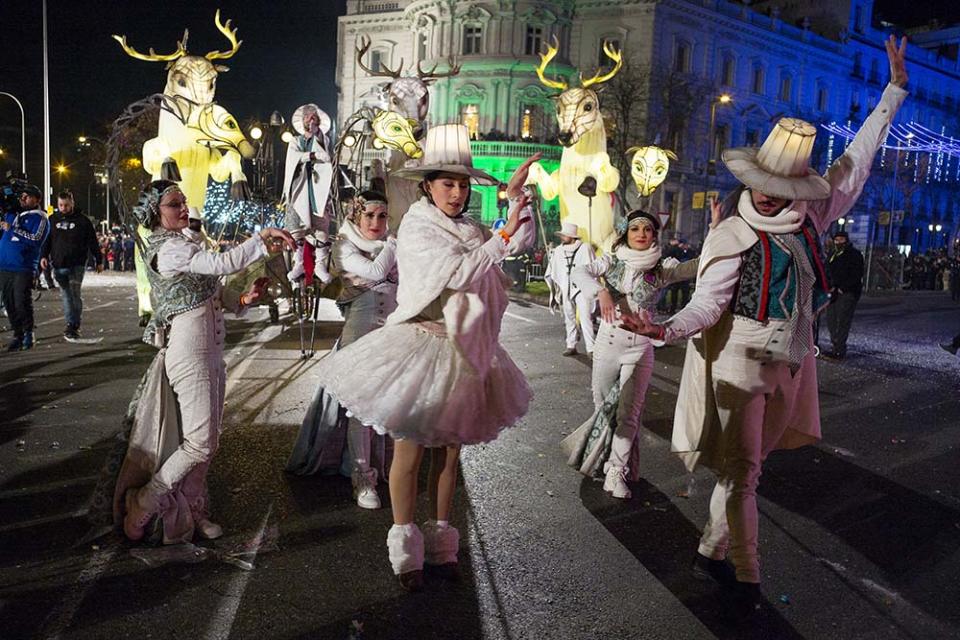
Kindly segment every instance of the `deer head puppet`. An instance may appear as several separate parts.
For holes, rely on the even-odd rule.
[[[358,65],[371,76],[391,78],[386,87],[386,109],[397,113],[408,120],[416,139],[421,139],[425,133],[425,125],[429,109],[429,85],[438,79],[458,75],[460,68],[453,59],[449,59],[449,70],[442,73],[436,73],[436,64],[428,72],[422,69],[421,63],[417,63],[417,76],[401,77],[404,61],[402,57],[396,68],[392,70],[381,62],[381,70],[375,70],[363,64],[363,59],[371,45],[371,40],[364,35],[356,47],[356,57]]]
[[[655,190],[665,179],[669,170],[670,160],[677,160],[677,156],[671,151],[655,146],[646,146],[642,147],[632,147],[626,151],[628,155],[632,154],[631,165],[631,173],[640,195],[645,197],[651,195]]]
[[[570,89],[566,81],[547,78],[544,73],[550,61],[557,55],[559,48],[558,40],[554,37],[554,45],[547,45],[547,52],[540,54],[541,62],[536,71],[540,81],[545,85],[563,92],[556,98],[556,110],[559,127],[558,139],[563,146],[570,147],[576,144],[584,134],[596,128],[603,126],[597,90],[589,88],[610,80],[623,67],[622,52],[618,51],[608,42],[603,43],[604,54],[615,63],[614,67],[605,73],[598,71],[589,80],[580,75],[580,87]]]
[[[226,36],[232,47],[227,51],[210,51],[202,57],[188,54],[186,49],[189,32],[185,29],[183,37],[177,44],[177,50],[169,54],[157,54],[152,47],[147,54],[143,54],[128,45],[125,36],[113,35],[127,54],[136,59],[147,61],[166,61],[168,72],[167,83],[164,90],[165,95],[183,98],[195,104],[203,105],[212,103],[214,98],[218,73],[228,71],[228,67],[213,63],[214,60],[231,58],[243,43],[236,38],[237,29],[231,29],[231,20],[221,24],[219,9],[215,16],[215,23],[218,30]]]

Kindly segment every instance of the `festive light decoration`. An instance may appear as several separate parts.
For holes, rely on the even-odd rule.
[[[575,222],[582,231],[584,240],[608,250],[615,238],[613,207],[610,195],[618,187],[620,178],[618,170],[612,165],[606,151],[607,143],[597,92],[590,87],[610,80],[623,66],[622,54],[605,41],[603,48],[605,55],[615,63],[611,70],[586,79],[581,75],[581,87],[568,88],[567,81],[547,78],[544,73],[549,63],[558,53],[559,46],[555,38],[553,45],[548,45],[546,53],[540,54],[541,62],[536,71],[543,85],[563,91],[557,99],[557,117],[559,125],[559,141],[564,146],[559,170],[549,174],[537,162],[531,167],[528,182],[538,184],[544,199],[560,198],[560,219],[564,222]],[[587,197],[578,188],[589,178],[596,181],[595,197]]]
[[[894,124],[890,128],[887,140],[883,143],[880,161],[882,167],[886,167],[887,157],[887,150],[897,151],[904,167],[912,164],[914,180],[928,184],[932,181],[939,182],[960,180],[960,139],[945,135],[945,127],[938,133],[916,122]],[[835,137],[843,138],[846,147],[856,134],[849,121],[842,125],[835,122],[821,125],[830,135],[828,142],[828,164],[832,164],[834,157],[834,145]],[[925,170],[921,162],[920,154],[930,154],[931,167]],[[955,171],[951,180],[950,167],[951,160],[955,163]],[[906,152],[906,157],[901,156],[899,152]]]
[[[148,54],[140,53],[127,44],[126,36],[113,35],[127,54],[138,60],[167,62],[168,75],[159,120],[157,137],[145,142],[143,148],[143,167],[153,180],[164,178],[177,181],[192,206],[203,211],[209,177],[219,182],[231,179],[234,198],[246,198],[250,191],[242,170],[241,157],[251,158],[256,154],[235,119],[227,110],[213,102],[218,73],[228,71],[227,67],[211,62],[232,57],[243,42],[236,39],[237,29],[231,29],[231,21],[222,24],[218,9],[215,15],[215,26],[229,41],[231,48],[226,51],[211,51],[201,57],[187,54],[188,29],[178,43],[176,51],[170,54],[158,54],[151,48]],[[135,262],[137,271],[140,314],[150,313],[149,289],[141,256],[138,250]],[[145,229],[137,231],[142,235],[149,232]]]
[[[646,146],[642,147],[631,147],[626,153],[633,153],[631,164],[631,173],[640,195],[645,197],[650,196],[665,179],[668,173],[671,160],[677,160],[677,156],[671,151],[654,146]]]
[[[373,147],[377,149],[386,148],[402,152],[411,158],[418,159],[424,154],[415,138],[410,122],[399,114],[391,111],[378,111],[374,117],[371,124],[373,132]]]

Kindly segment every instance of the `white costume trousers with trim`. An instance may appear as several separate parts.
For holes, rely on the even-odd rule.
[[[604,321],[600,326],[595,345],[592,378],[592,389],[595,408],[601,407],[607,394],[615,383],[619,383],[622,390],[617,413],[617,424],[609,460],[604,470],[612,466],[622,467],[628,464],[630,451],[638,436],[647,390],[654,366],[654,346],[648,338],[611,325]]]

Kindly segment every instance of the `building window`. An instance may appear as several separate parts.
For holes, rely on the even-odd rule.
[[[872,57],[870,70],[869,81],[873,83],[879,83],[880,79],[878,59]]]
[[[601,38],[598,48],[598,58],[597,65],[599,69],[607,69],[612,68],[615,63],[607,56],[604,50],[604,43],[606,43],[613,49],[617,51],[621,51],[621,44],[619,39],[613,38]]]
[[[544,134],[543,127],[544,117],[543,109],[538,104],[521,104],[519,123],[519,137],[523,140],[541,139]]]
[[[690,45],[687,43],[682,41],[678,41],[675,48],[674,65],[674,71],[682,73],[690,72],[690,60],[691,56],[690,51]]]
[[[745,135],[745,146],[758,146],[759,140],[759,131],[756,129],[747,129]]]
[[[817,90],[817,109],[822,112],[828,111],[829,105],[829,98],[828,89],[824,86],[820,86]]]
[[[418,60],[425,60],[428,56],[428,36],[426,32],[421,32],[417,35],[418,53]]]
[[[527,26],[526,30],[525,49],[525,55],[536,55],[542,50],[543,31],[541,27],[535,26]]]
[[[861,5],[857,5],[854,10],[854,30],[858,33],[862,34],[865,32],[864,15],[863,7]]]
[[[735,86],[735,60],[730,56],[724,56],[721,66],[721,83],[726,86],[732,87]]]
[[[679,156],[683,154],[684,129],[682,124],[677,124],[672,126],[670,131],[667,136],[670,144],[670,149]]]
[[[778,96],[781,101],[790,102],[792,98],[792,78],[788,73],[781,71],[780,84]]]
[[[371,61],[370,68],[374,71],[382,71],[383,55],[380,50],[373,50],[371,53]]]
[[[755,64],[753,68],[752,81],[752,89],[753,93],[760,94],[764,94],[764,88],[765,76],[763,66],[759,64]]]
[[[466,55],[482,53],[481,47],[482,39],[482,28],[479,26],[465,26],[463,32],[463,41],[462,54]]]
[[[470,139],[477,139],[479,131],[479,112],[478,105],[474,104],[466,104],[461,107],[461,124],[465,126],[468,130]]]

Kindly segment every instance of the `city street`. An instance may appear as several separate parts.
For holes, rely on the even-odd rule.
[[[292,477],[282,470],[315,386],[315,368],[340,331],[332,303],[318,327],[318,356],[300,360],[297,325],[270,325],[265,308],[228,322],[226,429],[210,475],[212,513],[226,530],[225,538],[193,548],[151,549],[110,537],[90,542],[84,515],[100,469],[114,446],[128,402],[156,350],[140,342],[132,274],[87,275],[83,334],[104,339],[94,346],[65,343],[59,295],[45,291],[37,304],[37,349],[0,356],[0,638],[109,638],[538,639],[933,639],[960,638],[960,393],[960,361],[936,346],[960,331],[960,310],[944,292],[909,292],[860,300],[845,362],[819,361],[824,441],[819,446],[771,455],[760,485],[760,538],[765,606],[751,627],[731,626],[718,603],[716,586],[694,580],[689,570],[713,482],[709,470],[689,474],[670,452],[668,443],[684,348],[660,348],[645,412],[641,480],[629,501],[617,501],[566,465],[557,443],[592,413],[589,358],[564,358],[562,318],[535,304],[515,301],[508,310],[500,340],[526,374],[536,396],[526,419],[490,444],[465,448],[453,523],[461,532],[461,580],[450,584],[427,572],[425,591],[404,593],[389,569],[385,540],[391,521],[386,484],[381,486],[384,509],[366,512],[355,505],[347,477]]]

